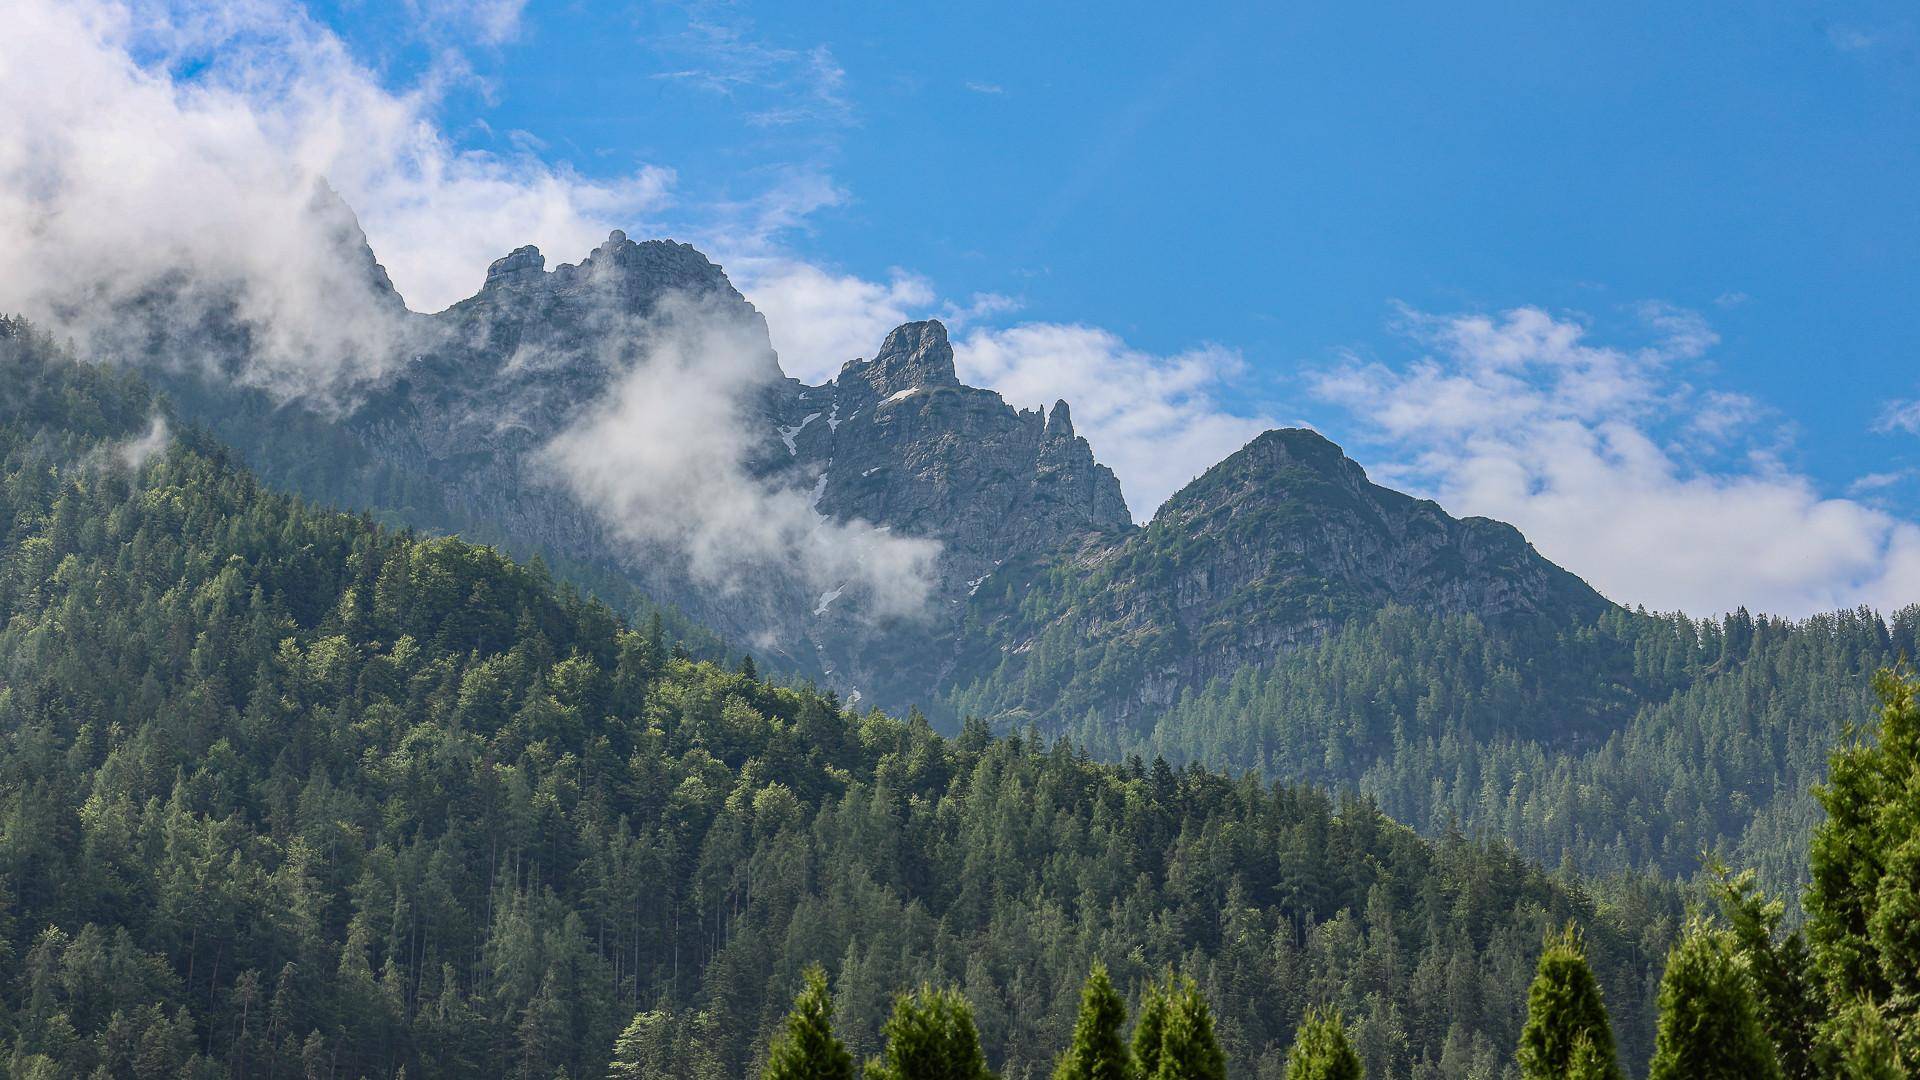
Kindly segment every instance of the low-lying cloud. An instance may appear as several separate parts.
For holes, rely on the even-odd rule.
[[[771,372],[761,326],[713,304],[683,297],[666,301],[645,327],[635,329],[641,355],[607,397],[548,445],[543,455],[585,503],[600,509],[618,534],[641,545],[664,545],[685,555],[696,579],[724,587],[758,580],[769,568],[796,572],[810,593],[848,593],[844,605],[876,618],[919,615],[925,608],[939,546],[931,541],[898,537],[862,521],[834,522],[814,512],[808,492],[752,476],[745,466],[754,449],[754,420],[748,409]]]
[[[365,261],[350,204],[413,305],[429,311],[473,292],[489,260],[528,241],[581,251],[616,223],[631,224],[664,199],[672,173],[648,167],[615,181],[589,181],[531,158],[459,151],[429,121],[445,71],[404,92],[389,91],[300,7],[271,0],[233,4],[96,0],[21,0],[9,7],[0,47],[0,208],[0,309],[26,311],[89,344],[127,352],[220,325],[251,337],[251,362],[230,374],[285,396],[330,402],[387,373],[405,353],[406,314]],[[140,338],[101,333],[104,315],[138,301],[167,322]],[[517,5],[497,5],[487,32],[508,33]]]

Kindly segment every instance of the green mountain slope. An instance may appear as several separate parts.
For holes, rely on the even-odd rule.
[[[0,1035],[10,1069],[52,1061],[57,1075],[555,1076],[599,1076],[615,1035],[637,1011],[657,1009],[690,1050],[689,1076],[743,1076],[766,1044],[806,963],[827,964],[853,1049],[871,1053],[890,995],[923,979],[960,984],[975,1004],[995,1064],[1009,1077],[1041,1075],[1069,1032],[1081,977],[1097,956],[1129,987],[1174,961],[1203,980],[1235,1068],[1269,1077],[1309,1003],[1340,1005],[1376,1075],[1499,1075],[1519,1034],[1526,986],[1545,932],[1568,918],[1585,925],[1628,1061],[1647,1058],[1652,973],[1680,914],[1670,890],[1620,882],[1610,903],[1532,868],[1507,847],[1453,836],[1426,842],[1363,804],[1191,768],[1096,765],[1064,745],[990,736],[980,724],[944,740],[923,721],[849,712],[831,696],[676,657],[658,631],[624,629],[606,608],[487,548],[399,533],[269,492],[193,432],[139,461],[155,404],[126,377],[76,364],[11,321],[0,332],[0,972]]]
[[[1396,603],[1438,615],[1473,615],[1522,636],[1545,637],[1598,616],[1612,606],[1578,578],[1541,557],[1512,526],[1482,518],[1454,519],[1435,505],[1374,484],[1337,446],[1310,430],[1268,431],[1175,494],[1146,526],[1112,542],[1096,539],[1074,552],[1015,563],[983,580],[968,609],[968,655],[953,678],[949,702],[955,710],[1011,724],[1033,720],[1052,730],[1090,714],[1115,726],[1147,726],[1183,692],[1319,642],[1351,621]]]
[[[1436,834],[1451,825],[1502,836],[1543,866],[1571,862],[1590,875],[1641,869],[1690,878],[1708,851],[1760,871],[1765,884],[1791,898],[1805,881],[1808,829],[1818,815],[1811,794],[1847,721],[1863,722],[1874,714],[1873,672],[1920,652],[1920,606],[1884,618],[1870,611],[1839,612],[1795,623],[1738,612],[1715,621],[1617,611],[1545,640],[1507,634],[1471,618],[1441,618],[1397,607],[1350,625],[1326,641],[1183,696],[1144,729],[1115,729],[1090,717],[1069,732],[1104,755],[1147,754],[1364,792],[1394,817]]]

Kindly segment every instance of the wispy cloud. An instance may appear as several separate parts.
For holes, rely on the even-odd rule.
[[[763,431],[755,426],[752,409],[771,374],[758,319],[742,318],[739,308],[677,297],[646,324],[607,335],[609,348],[644,341],[645,356],[628,368],[614,389],[545,448],[544,458],[587,505],[598,509],[616,534],[644,545],[663,545],[684,559],[695,578],[722,589],[753,581],[765,588],[767,567],[787,571],[771,580],[798,580],[808,595],[847,589],[845,605],[873,618],[924,614],[939,546],[935,542],[892,535],[863,521],[831,521],[814,512],[810,493],[755,477],[746,465]]]
[[[1827,28],[1828,41],[1837,49],[1847,52],[1855,52],[1872,48],[1883,40],[1880,36],[1855,26],[1832,25]]]
[[[988,95],[1001,95],[1005,93],[1005,88],[1000,84],[978,81],[966,81],[963,85],[965,89],[977,94]]]
[[[518,36],[527,0],[405,0],[409,24],[416,29],[474,39],[484,44],[495,45],[512,40]]]
[[[1278,425],[1274,419],[1258,412],[1243,414],[1228,407],[1234,383],[1245,375],[1245,361],[1235,350],[1207,344],[1167,356],[1136,349],[1111,332],[1097,327],[1051,323],[1027,323],[1003,329],[978,329],[955,343],[956,365],[963,380],[995,389],[1016,406],[1044,409],[1060,398],[1069,401],[1077,432],[1088,439],[1097,457],[1116,471],[1134,516],[1146,521],[1168,496],[1263,431]]]
[[[1873,426],[1875,431],[1881,433],[1904,432],[1910,434],[1920,434],[1920,400],[1894,400],[1885,407]]]
[[[753,22],[725,5],[697,3],[684,6],[685,22],[676,30],[652,36],[646,43],[670,65],[651,77],[738,102],[743,120],[756,127],[786,127],[810,123],[840,128],[853,124],[856,112],[846,90],[847,74],[826,43],[803,48],[773,42],[759,34]]]
[[[1794,616],[1862,603],[1893,607],[1920,600],[1920,526],[1859,501],[1826,496],[1814,481],[1784,464],[1779,426],[1765,408],[1745,396],[1693,387],[1687,368],[1718,341],[1703,319],[1678,309],[1649,305],[1637,313],[1651,339],[1635,345],[1600,344],[1588,324],[1538,309],[1441,315],[1405,311],[1397,322],[1420,352],[1399,362],[1347,358],[1314,376],[1311,389],[1325,402],[1342,408],[1384,477],[1433,496],[1455,513],[1486,515],[1515,523],[1547,555],[1583,575],[1616,601],[1708,613],[1744,604]]]
[[[1878,472],[1862,475],[1849,484],[1848,493],[1855,496],[1864,496],[1876,494],[1897,486],[1914,478],[1916,471],[1908,469],[1889,472]]]

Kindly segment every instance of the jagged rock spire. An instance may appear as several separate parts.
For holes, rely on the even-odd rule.
[[[1057,399],[1045,423],[1043,438],[1048,441],[1059,439],[1072,440],[1075,435],[1068,404],[1064,399]]]
[[[955,369],[953,352],[944,325],[936,319],[902,325],[889,333],[882,347],[872,360],[855,360],[843,368],[843,376],[850,375],[863,379],[883,398],[902,391],[960,385]]]
[[[484,288],[490,289],[538,278],[545,270],[545,258],[536,246],[528,245],[516,249],[506,256],[494,261],[488,268]]]

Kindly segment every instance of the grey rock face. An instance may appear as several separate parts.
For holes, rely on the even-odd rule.
[[[895,329],[874,361],[851,361],[831,384],[802,391],[795,399],[806,439],[796,436],[795,461],[827,479],[815,506],[830,517],[863,519],[943,541],[955,569],[974,577],[981,568],[1015,554],[1051,551],[1087,532],[1120,532],[1132,526],[1116,476],[1094,460],[1090,444],[1075,435],[1060,404],[1051,423],[1037,412],[1013,409],[995,392],[961,385],[954,375],[952,351],[940,322],[924,322]],[[824,403],[827,415],[812,423],[807,420]]]
[[[809,634],[835,674],[884,702],[927,701],[928,691],[952,670],[955,632],[967,598],[980,581],[1009,559],[1052,552],[1091,535],[1118,535],[1133,527],[1117,478],[1073,431],[1063,402],[1048,420],[1038,412],[1011,408],[996,392],[965,386],[955,376],[953,353],[943,324],[931,320],[894,329],[874,358],[850,361],[832,382],[816,387],[793,387],[778,412],[794,482],[812,485],[815,509],[832,519],[868,521],[906,535],[937,539],[942,546],[932,612],[921,625],[864,626],[853,612],[818,614]]]

